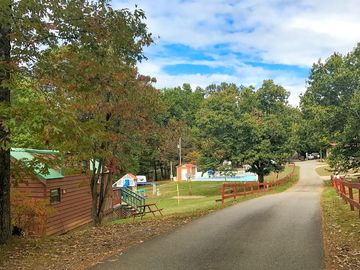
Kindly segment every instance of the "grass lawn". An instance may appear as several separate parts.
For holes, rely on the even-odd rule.
[[[265,181],[275,181],[279,179],[283,178],[288,175],[292,172],[293,168],[292,166],[286,165],[283,171],[279,173],[275,173],[273,172],[265,177]]]
[[[319,163],[319,165],[316,169],[317,174],[321,176],[330,176],[334,174],[332,170],[329,165],[328,165],[325,163]]]
[[[213,181],[193,181],[190,183],[184,182],[180,183],[169,181],[156,182],[157,188],[160,190],[161,196],[152,195],[152,187],[144,188],[148,197],[146,197],[146,203],[157,203],[158,208],[163,208],[163,215],[190,216],[194,216],[201,215],[210,211],[223,208],[238,202],[266,195],[266,194],[280,192],[285,190],[298,180],[299,173],[299,168],[295,167],[295,175],[290,182],[271,191],[258,193],[256,194],[238,197],[236,201],[232,199],[226,199],[223,206],[220,201],[215,201],[221,198],[221,190],[223,182]],[[283,173],[279,173],[279,179],[291,173],[292,169],[291,165],[286,167]],[[271,174],[265,181],[275,181],[277,178],[277,174]],[[125,220],[119,220],[111,222],[111,224],[116,223],[130,222],[133,218]],[[177,196],[177,187],[178,185],[180,198],[178,203]],[[144,218],[144,219],[153,217],[148,214]]]
[[[332,187],[327,187],[322,193],[321,198],[321,202],[323,222],[323,229],[326,260],[326,269],[360,269],[360,220],[358,211],[350,211],[349,205],[344,203],[344,201],[340,198]],[[354,193],[354,197],[358,198],[358,192]]]

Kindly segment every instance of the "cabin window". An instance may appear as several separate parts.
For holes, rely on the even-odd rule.
[[[51,189],[50,192],[50,203],[53,204],[60,203],[60,188],[56,188],[58,189]]]

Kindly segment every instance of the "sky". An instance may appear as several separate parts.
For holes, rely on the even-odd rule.
[[[289,103],[294,106],[299,105],[299,95],[306,90],[306,81],[313,63],[320,59],[324,60],[335,52],[345,54],[353,49],[360,40],[360,0],[237,0],[113,0],[113,7],[134,9],[136,5],[145,11],[148,30],[155,36],[155,42],[144,50],[148,60],[138,64],[140,74],[152,76],[158,80],[154,87],[160,88],[180,86],[184,83],[189,83],[193,88],[197,86],[204,87],[213,83],[229,82],[239,85],[259,87],[264,79],[272,79],[290,92]]]

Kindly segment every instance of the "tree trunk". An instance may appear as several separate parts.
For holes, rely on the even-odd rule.
[[[99,159],[99,165],[95,172],[95,169],[93,172],[90,185],[91,185],[92,203],[92,212],[91,210],[92,215],[93,225],[97,226],[101,225],[104,215],[104,211],[106,204],[109,192],[112,186],[112,172],[103,172],[104,164],[103,159]],[[95,165],[95,161],[93,164]]]
[[[258,175],[258,181],[261,183],[265,182],[264,181],[264,174],[259,172]]]
[[[4,243],[11,237],[11,226],[10,203],[10,148],[9,150],[10,136],[9,131],[6,126],[6,122],[8,119],[8,115],[1,115],[0,124],[0,196],[0,243]],[[0,103],[3,108],[9,108],[10,104],[10,89],[2,84],[10,79],[10,51],[11,47],[10,42],[10,27],[6,24],[0,24],[0,61],[4,61],[0,69]],[[9,2],[9,9],[11,8]],[[2,20],[4,22],[3,17]]]
[[[252,170],[250,171],[254,172],[258,175],[258,179],[259,183],[263,183],[264,181],[265,172],[264,169],[265,171],[264,163],[259,160],[258,160],[252,164]]]
[[[103,161],[99,159],[98,168],[95,168],[95,160],[94,158],[93,165],[93,172],[91,178],[90,184],[92,199],[92,209],[91,209],[93,224],[95,226],[99,225],[98,212],[99,197],[98,186],[99,177],[101,176],[101,172],[103,167]]]
[[[156,162],[154,159],[154,177],[155,179],[153,180],[158,181],[157,170]]]
[[[165,176],[164,175],[164,170],[163,165],[164,164],[160,163],[161,178],[161,181],[164,180]]]
[[[1,149],[0,152],[0,243],[4,243],[8,240],[11,235],[11,226],[10,203],[10,150]],[[3,131],[1,127],[0,134],[3,139]]]
[[[166,166],[166,179],[168,179],[173,180],[171,179],[170,178],[170,168],[167,164]]]
[[[101,177],[101,185],[99,193],[99,201],[98,205],[97,214],[95,218],[95,225],[98,226],[102,224],[102,219],[103,221],[105,207],[106,205],[109,192],[110,187],[111,189],[112,183],[112,175],[109,171],[109,173],[103,173]]]

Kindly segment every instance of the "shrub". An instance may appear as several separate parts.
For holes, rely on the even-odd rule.
[[[35,235],[44,234],[46,230],[47,217],[56,210],[50,206],[48,200],[44,199],[38,199],[32,198],[30,193],[26,193],[13,190],[11,193],[11,213],[12,225],[22,229],[26,234]]]

